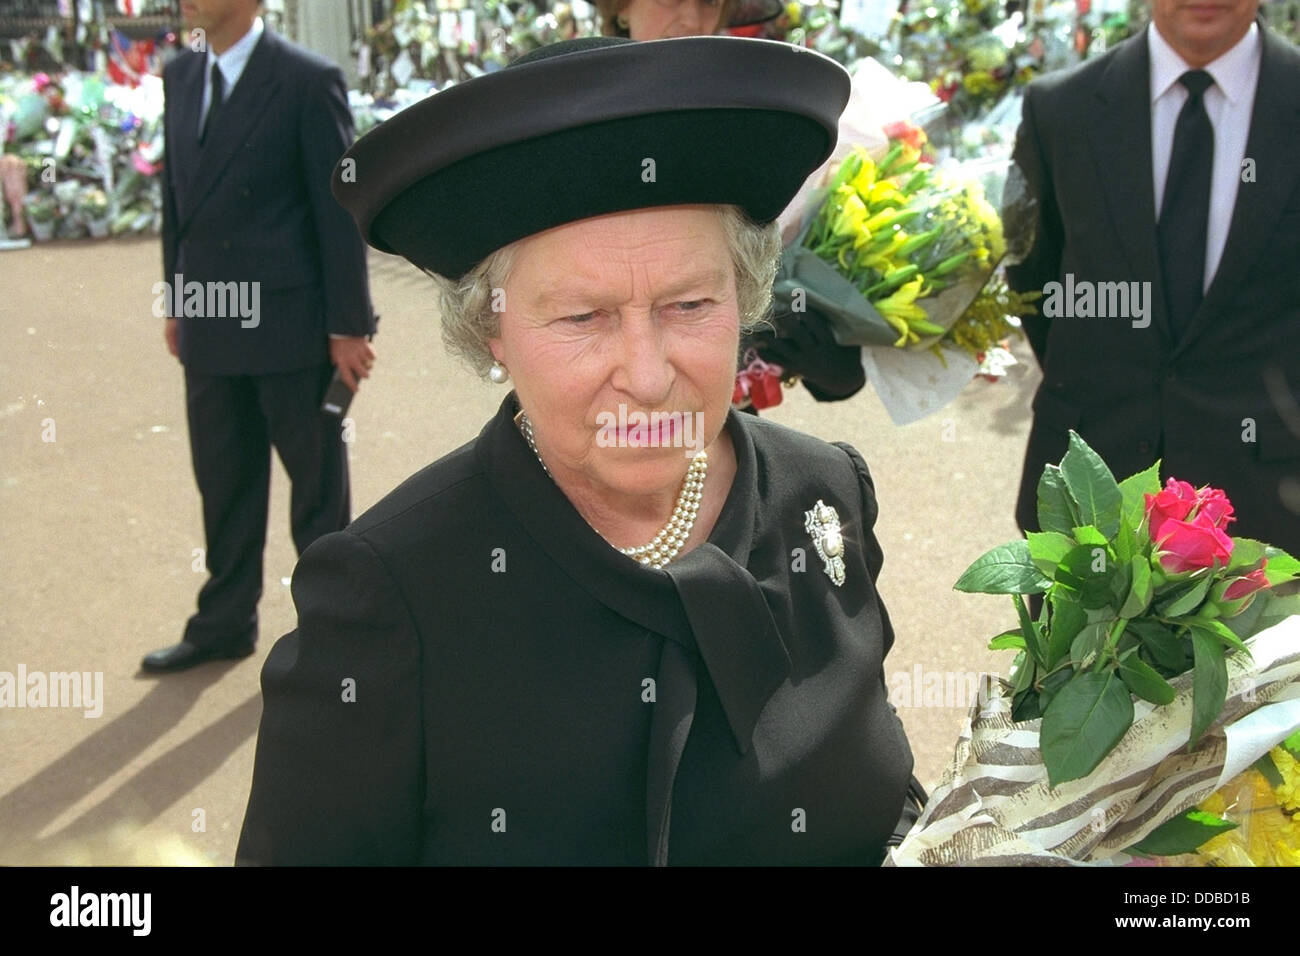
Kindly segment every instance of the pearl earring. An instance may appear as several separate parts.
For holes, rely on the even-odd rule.
[[[616,19],[617,26],[621,29],[626,30],[629,28],[629,21],[624,17],[620,15]]]
[[[509,378],[509,374],[506,368],[499,362],[494,361],[489,370],[489,379],[495,384],[504,384]]]

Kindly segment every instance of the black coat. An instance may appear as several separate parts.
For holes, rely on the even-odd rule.
[[[1072,427],[1101,454],[1119,480],[1147,467],[1163,455],[1163,475],[1226,489],[1239,519],[1229,532],[1262,539],[1294,552],[1300,548],[1300,436],[1288,430],[1265,378],[1278,373],[1293,403],[1300,390],[1300,51],[1261,27],[1262,58],[1246,153],[1254,163],[1253,176],[1242,176],[1224,255],[1203,302],[1181,339],[1174,341],[1165,310],[1157,247],[1151,149],[1148,45],[1145,32],[1071,71],[1046,77],[1028,86],[1015,155],[1041,205],[1042,224],[1028,260],[1007,272],[1015,289],[1037,290],[1068,275],[1092,282],[1151,282],[1154,309],[1150,328],[1136,328],[1125,318],[1028,318],[1025,327],[1045,374],[1037,396],[1016,514],[1023,529],[1036,530],[1035,491],[1044,464],[1061,461]],[[1280,488],[1292,482],[1289,509]]]
[[[339,158],[352,141],[353,129],[343,76],[337,67],[267,30],[260,37],[240,78],[216,118],[202,149],[197,140],[207,54],[186,52],[169,63],[164,72],[166,149],[163,176],[163,280],[171,284],[179,273],[185,282],[259,282],[260,308],[257,326],[243,326],[240,317],[178,317],[180,358],[189,372],[219,375],[251,375],[291,371],[328,363],[328,334],[359,336],[373,333],[375,326],[367,285],[365,245],[353,221],[330,193],[330,177]]]
[[[878,863],[890,835],[909,827],[916,810],[903,807],[913,759],[900,721],[889,703],[881,664],[894,635],[874,584],[883,558],[872,531],[878,510],[866,465],[855,452],[734,411],[727,420],[739,463],[733,486],[708,542],[658,572],[616,553],[589,527],[542,469],[514,424],[512,394],[477,439],[414,475],[343,532],[325,537],[306,550],[292,580],[300,627],[277,643],[262,670],[264,702],[252,788],[236,862],[270,864],[699,864]],[[838,511],[846,545],[846,580],[838,589],[824,572],[804,522],[818,498]]]

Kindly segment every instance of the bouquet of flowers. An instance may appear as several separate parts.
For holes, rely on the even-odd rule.
[[[885,143],[874,150],[857,146],[844,158],[822,192],[813,196],[811,216],[784,254],[773,293],[780,308],[795,315],[811,306],[827,316],[839,344],[863,346],[868,375],[898,424],[917,419],[951,401],[1004,339],[1019,332],[1018,317],[1028,312],[1033,297],[1013,293],[995,270],[1008,254],[1000,216],[988,196],[989,191],[1018,216],[1029,202],[1009,160],[975,164],[948,170],[935,167],[926,153],[928,143],[922,129],[906,121],[884,126]],[[932,353],[927,360],[899,359],[887,350]]]
[[[1270,754],[1300,727],[1300,600],[1275,594],[1273,587],[1300,577],[1300,563],[1277,547],[1225,533],[1234,511],[1223,491],[1171,479],[1161,489],[1158,464],[1118,484],[1100,457],[1072,431],[1069,450],[1059,466],[1047,466],[1038,486],[1040,532],[988,551],[955,584],[958,590],[1012,595],[1020,626],[994,638],[990,647],[1018,651],[1009,681],[985,680],[953,762],[910,835],[892,856],[895,864],[1127,862],[1134,856],[1190,853],[1233,826],[1206,808],[1225,808],[1205,799],[1267,756],[1279,787],[1279,807],[1295,802],[1294,765]],[[1022,598],[1043,594],[1042,612],[1033,619]],[[1284,852],[1300,852],[1292,831]]]

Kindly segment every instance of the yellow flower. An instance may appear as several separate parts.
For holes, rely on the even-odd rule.
[[[861,167],[849,184],[865,202],[869,199],[872,187],[876,182],[876,167],[874,162],[869,156],[863,155]]]
[[[902,347],[910,341],[919,341],[919,337],[909,329],[909,320],[925,320],[927,315],[922,307],[916,304],[916,300],[922,293],[925,278],[919,276],[903,284],[889,296],[873,303],[874,307],[895,329],[900,331],[900,338],[894,342],[895,347]]]
[[[1275,748],[1270,755],[1284,782],[1275,790],[1264,776],[1256,770],[1247,771],[1201,803],[1201,809],[1240,823],[1239,827],[1207,842],[1197,852],[1198,861],[1212,865],[1247,866],[1300,866],[1300,819],[1282,811],[1294,797],[1298,779],[1296,761],[1282,748]]]
[[[883,180],[874,183],[862,198],[868,202],[871,207],[875,208],[882,204],[901,206],[906,200],[895,183],[889,180]]]
[[[1270,756],[1284,782],[1275,791],[1281,806],[1286,810],[1294,812],[1300,811],[1300,763],[1284,747],[1276,747],[1270,752]]]
[[[841,186],[836,191],[835,199],[839,202],[839,209],[832,223],[832,231],[837,237],[854,237],[861,231],[868,216],[867,208],[855,190],[849,186]]]
[[[890,239],[889,243],[874,251],[870,251],[860,254],[858,261],[859,267],[873,269],[883,275],[907,263],[894,262],[893,257],[898,249],[908,238],[907,233],[899,228]]]

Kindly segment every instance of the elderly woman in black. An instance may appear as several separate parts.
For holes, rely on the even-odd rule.
[[[292,582],[300,626],[275,645],[263,672],[264,705],[252,789],[236,860],[263,864],[876,864],[916,817],[907,797],[913,757],[888,699],[881,664],[894,636],[875,586],[883,557],[872,532],[877,510],[867,466],[855,451],[729,410],[737,341],[766,311],[780,243],[772,219],[832,148],[849,81],[841,68],[821,55],[766,41],[703,37],[642,43],[600,38],[563,43],[411,107],[355,144],[337,168],[334,190],[374,246],[401,254],[440,279],[446,342],[510,392],[477,439],[417,473],[342,532],[321,539],[303,555]],[[755,147],[783,141],[782,155],[751,166]]]

